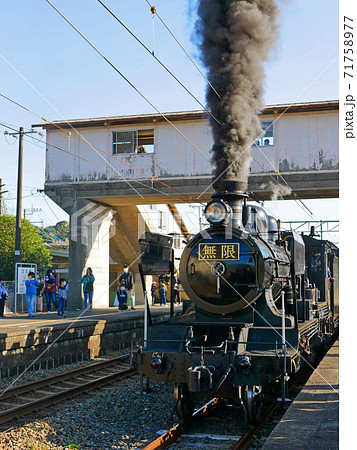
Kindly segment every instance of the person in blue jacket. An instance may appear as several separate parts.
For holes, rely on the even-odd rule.
[[[37,281],[36,276],[34,272],[29,272],[27,281],[26,279],[25,281],[26,291],[26,298],[28,314],[30,317],[34,317],[35,315],[36,296],[37,290],[38,285],[39,287],[39,282]]]
[[[0,279],[0,317],[4,317],[4,312],[5,302],[9,295],[8,292],[8,285],[6,285],[5,286],[4,281],[1,277]]]
[[[119,304],[118,311],[121,312],[122,312],[128,308],[127,304],[128,298],[127,291],[126,293],[125,285],[122,285],[118,291],[117,292],[117,297]]]

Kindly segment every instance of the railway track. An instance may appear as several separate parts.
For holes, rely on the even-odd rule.
[[[119,357],[99,362],[83,367],[28,383],[0,392],[0,426],[15,419],[62,401],[73,398],[75,396],[127,378],[136,374],[137,372],[131,369],[127,361],[129,355],[124,355]]]
[[[239,450],[248,449],[255,437],[257,432],[261,429],[272,414],[279,407],[280,403],[275,402],[268,406],[265,411],[259,424],[252,427],[244,423],[243,413],[236,409],[230,413],[229,409],[221,399],[215,398],[194,413],[192,421],[189,423],[182,421],[169,430],[165,432],[155,440],[146,446],[143,450],[152,450],[165,448],[186,449],[205,445],[205,448],[216,448],[234,450]],[[228,422],[230,418],[236,422],[234,429],[234,434],[222,434],[222,427],[220,427],[224,420]],[[213,427],[216,431],[212,431],[212,425],[207,425],[209,418],[213,414],[211,422],[217,422]],[[231,417],[223,419],[219,416],[226,416],[227,414]],[[207,432],[207,428],[211,428],[211,432]],[[241,423],[237,423],[241,420]]]
[[[252,426],[247,425],[244,420],[244,416],[241,409],[227,407],[225,402],[220,399],[215,398],[194,413],[192,421],[189,423],[182,421],[169,430],[165,432],[155,440],[146,446],[143,450],[152,450],[164,448],[174,448],[180,450],[203,446],[208,449],[213,448],[236,450],[244,450],[249,448],[258,433],[281,405],[279,401],[275,400],[265,407],[259,424]],[[302,376],[297,376],[288,386],[287,393],[291,393],[294,389],[300,390],[297,385],[305,384],[311,373],[308,371]],[[233,420],[235,424],[228,433],[226,429],[222,435],[223,429],[227,427]]]

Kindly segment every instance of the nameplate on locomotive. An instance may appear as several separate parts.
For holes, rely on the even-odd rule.
[[[210,244],[204,243],[200,243],[198,251],[198,260],[208,260],[212,261],[221,260],[239,260],[239,244],[237,243],[232,244],[214,243]]]

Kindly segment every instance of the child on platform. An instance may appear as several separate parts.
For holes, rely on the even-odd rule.
[[[67,290],[66,281],[63,277],[62,279],[61,277],[58,289],[58,316],[63,317],[65,317],[64,310],[65,312],[65,307],[67,296]]]
[[[167,288],[165,283],[163,282],[160,283],[159,292],[160,302],[160,306],[166,306],[166,296]]]
[[[128,296],[127,292],[126,291],[124,283],[117,292],[117,297],[119,304],[118,311],[121,312],[122,312],[128,308],[127,304]]]

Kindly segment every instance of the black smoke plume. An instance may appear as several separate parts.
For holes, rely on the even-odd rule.
[[[196,31],[199,36],[203,62],[208,70],[208,79],[217,92],[219,96],[208,86],[206,93],[206,99],[212,114],[220,123],[210,117],[210,122],[214,143],[212,150],[212,162],[214,163],[213,178],[217,178],[241,181],[244,190],[246,187],[250,163],[250,146],[262,131],[256,112],[263,107],[264,81],[264,62],[268,60],[269,52],[278,37],[277,15],[278,17],[278,7],[275,0],[198,0],[198,20],[196,24]]]

